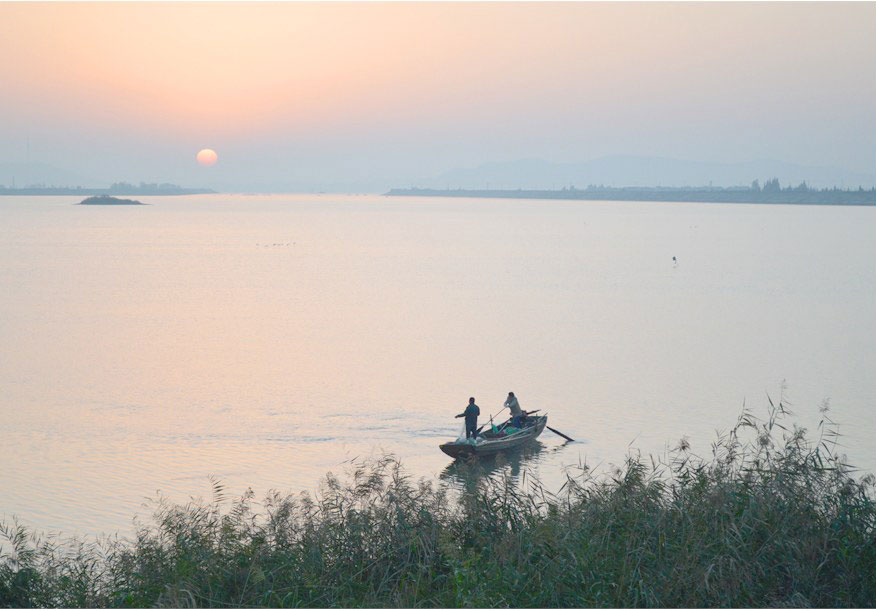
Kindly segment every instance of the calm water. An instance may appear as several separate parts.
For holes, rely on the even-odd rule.
[[[222,479],[230,492],[313,489],[327,470],[342,473],[348,460],[392,451],[418,476],[455,478],[437,444],[457,435],[461,422],[452,418],[474,394],[485,415],[498,409],[511,389],[525,408],[549,412],[551,425],[580,440],[572,445],[546,431],[539,446],[510,463],[514,472],[533,471],[549,484],[560,485],[563,465],[620,463],[630,446],[658,454],[687,434],[696,449],[707,452],[716,430],[732,426],[744,403],[760,414],[784,383],[800,424],[814,424],[822,401],[829,398],[852,462],[873,471],[876,397],[876,209],[844,207],[466,200],[330,196],[212,196],[144,198],[149,207],[76,207],[74,197],[0,197],[0,519],[15,515],[31,527],[70,534],[131,531],[131,517],[149,515],[142,502],[158,490],[176,501],[209,493],[209,475]]]

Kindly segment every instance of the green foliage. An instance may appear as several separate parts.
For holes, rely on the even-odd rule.
[[[0,606],[25,607],[267,606],[272,607],[653,607],[872,607],[876,602],[876,511],[873,476],[856,479],[835,451],[836,436],[825,413],[817,441],[808,441],[804,429],[784,427],[785,408],[779,402],[762,422],[745,411],[734,428],[714,442],[709,459],[695,457],[685,440],[662,462],[630,455],[622,468],[597,476],[584,466],[567,474],[567,483],[554,495],[530,478],[519,484],[501,476],[480,473],[477,464],[462,468],[475,483],[463,492],[410,479],[392,456],[360,465],[343,482],[329,473],[317,495],[282,496],[273,492],[258,506],[251,492],[230,504],[216,481],[213,502],[176,505],[159,501],[152,525],[139,527],[134,541],[44,542],[16,523],[0,525]]]

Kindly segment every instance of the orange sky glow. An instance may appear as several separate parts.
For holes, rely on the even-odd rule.
[[[417,112],[412,103],[427,111],[482,102],[526,105],[544,96],[567,95],[598,108],[660,82],[668,89],[691,79],[705,79],[703,85],[737,87],[743,73],[753,89],[764,76],[783,78],[801,58],[783,51],[794,37],[770,35],[775,24],[751,18],[746,5],[641,5],[584,3],[542,4],[334,4],[286,3],[259,5],[228,3],[55,3],[0,6],[6,26],[2,46],[15,60],[2,63],[4,82],[81,110],[126,120],[134,116],[196,129],[222,124],[243,130],[279,121],[290,126],[359,117],[377,109],[388,112]],[[727,50],[713,44],[716,30],[747,34],[729,60],[719,61]],[[801,40],[810,35],[809,28],[829,29],[832,24],[792,14]],[[818,48],[806,58],[818,63]],[[706,77],[718,65],[723,73]],[[764,66],[762,51],[772,52]]]
[[[404,137],[431,140],[445,151],[484,149],[477,158],[488,161],[492,150],[586,158],[602,152],[651,152],[696,157],[703,132],[724,128],[728,138],[756,135],[763,124],[792,134],[771,136],[775,149],[757,152],[776,157],[808,149],[800,132],[822,117],[837,119],[830,129],[848,139],[876,104],[874,9],[873,3],[297,3],[124,3],[0,3],[1,111],[22,129],[108,129],[123,127],[141,134],[169,134],[188,155],[211,142],[222,153],[238,142],[283,137],[289,142],[319,141],[327,147],[376,139],[408,147]],[[20,132],[7,131],[0,136],[20,140]],[[606,143],[605,151],[593,150],[594,141]]]

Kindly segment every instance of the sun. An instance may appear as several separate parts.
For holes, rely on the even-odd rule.
[[[211,166],[215,164],[218,160],[218,155],[213,149],[206,148],[199,151],[196,156],[197,161],[200,165],[205,166]]]

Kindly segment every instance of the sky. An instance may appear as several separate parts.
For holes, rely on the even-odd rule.
[[[531,158],[569,164],[617,154],[734,163],[765,159],[872,173],[876,170],[876,3],[634,3],[208,3],[0,3],[0,163],[39,162],[61,168],[100,186],[116,180],[169,182],[234,190],[382,190],[461,167]],[[205,146],[219,153],[218,164],[201,168],[194,157]]]

